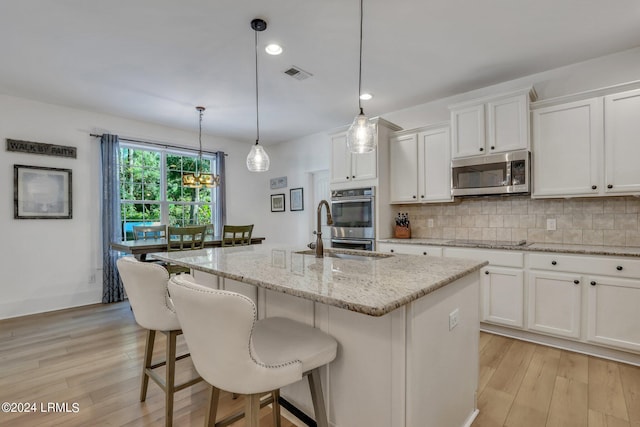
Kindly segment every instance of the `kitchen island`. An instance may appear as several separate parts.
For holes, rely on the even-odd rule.
[[[325,250],[325,258],[317,258],[310,252],[272,245],[249,246],[154,254],[153,258],[192,268],[199,283],[217,288],[238,291],[249,295],[257,304],[259,317],[285,316],[317,327],[334,336],[339,342],[338,357],[327,368],[323,377],[323,385],[330,424],[335,427],[367,426],[372,427],[454,427],[469,426],[477,414],[476,391],[478,386],[479,288],[479,271],[487,262],[447,258],[392,255],[370,252]],[[282,390],[283,396],[307,413],[313,413],[306,384],[297,384]]]

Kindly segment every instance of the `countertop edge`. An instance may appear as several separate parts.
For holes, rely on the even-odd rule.
[[[532,252],[542,252],[609,256],[616,256],[636,258],[640,258],[640,247],[625,247],[597,245],[590,246],[588,245],[583,245],[548,243],[532,243],[520,246],[492,244],[462,244],[445,240],[431,239],[402,239],[388,238],[376,240],[379,243],[404,244],[427,246],[486,249]]]

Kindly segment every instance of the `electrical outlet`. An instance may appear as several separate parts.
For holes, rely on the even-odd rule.
[[[457,307],[456,309],[452,311],[449,315],[449,330],[451,330],[457,326],[459,321],[459,310]]]
[[[434,220],[431,218],[430,217],[427,221],[427,224],[428,228],[433,228],[434,226]]]
[[[554,218],[547,218],[547,230],[550,231],[555,231],[556,229],[556,219]]]

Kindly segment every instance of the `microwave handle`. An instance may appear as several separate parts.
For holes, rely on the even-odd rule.
[[[367,198],[344,198],[332,199],[331,203],[337,203],[356,202],[371,202],[373,199],[369,197],[365,197]]]

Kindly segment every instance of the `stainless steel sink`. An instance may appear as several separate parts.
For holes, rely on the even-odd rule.
[[[373,261],[394,256],[389,254],[374,253],[368,254],[363,254],[351,252],[340,252],[332,250],[323,250],[323,256],[328,257],[343,259],[363,261]],[[315,255],[315,250],[311,249],[309,250],[304,250],[295,252],[295,253],[305,255]]]

